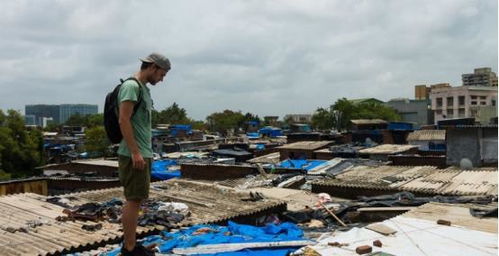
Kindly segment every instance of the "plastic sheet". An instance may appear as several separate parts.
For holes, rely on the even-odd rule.
[[[198,245],[211,244],[240,243],[269,242],[286,241],[307,240],[303,238],[303,231],[294,224],[285,222],[279,225],[269,224],[263,227],[259,227],[239,224],[229,221],[227,226],[209,225],[196,225],[184,230],[173,233],[164,232],[160,235],[146,237],[143,241],[144,246],[154,243],[158,244],[158,248],[162,254],[170,253],[173,248],[185,248],[194,247]],[[295,247],[287,247],[275,249],[246,249],[234,252],[228,252],[213,254],[198,254],[201,255],[243,256],[248,255],[254,256],[259,255],[286,255],[299,248]],[[104,255],[115,256],[119,254],[120,247]]]
[[[182,175],[181,174],[180,170],[176,168],[172,168],[173,166],[177,166],[177,162],[174,160],[160,160],[158,161],[154,161],[152,165],[151,172],[152,179],[153,178],[163,180],[167,180],[173,178],[179,177]]]

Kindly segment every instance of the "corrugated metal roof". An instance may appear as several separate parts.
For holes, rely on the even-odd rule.
[[[493,124],[483,125],[477,124],[479,125],[461,125],[449,126],[449,128],[454,128],[452,127],[457,128],[496,128],[496,129],[498,128],[498,124]]]
[[[446,130],[417,130],[408,134],[407,141],[445,141]]]
[[[89,165],[103,166],[114,167],[118,168],[118,161],[116,160],[95,159],[94,159],[89,159],[91,160],[80,160],[72,161],[72,163],[82,164]]]
[[[409,150],[414,149],[419,147],[414,145],[409,145],[389,144],[384,144],[373,147],[365,149],[359,150],[359,153],[364,154],[395,154],[402,153]]]
[[[498,182],[497,168],[476,168],[472,170],[462,170],[452,167],[445,169],[438,169],[433,166],[382,166],[378,167],[360,166],[355,166],[336,176],[335,179],[313,182],[312,185],[316,184],[322,186],[346,187],[376,189],[385,189],[433,194],[450,195],[497,195]]]
[[[278,164],[280,161],[280,154],[279,152],[275,152],[273,153],[272,153],[258,157],[257,157],[246,161],[249,163],[261,163]]]
[[[94,232],[86,231],[81,228],[83,224],[93,224],[93,222],[74,221],[62,222],[54,220],[59,216],[63,216],[62,207],[46,202],[46,197],[34,194],[19,194],[0,197],[0,228],[4,231],[0,232],[0,255],[43,255],[61,253],[67,253],[81,249],[86,246],[93,246],[112,241],[116,242],[121,237],[120,224],[101,222],[103,228]],[[237,192],[226,187],[222,188],[212,185],[189,181],[175,180],[164,181],[152,183],[150,197],[160,200],[182,202],[188,205],[192,215],[179,224],[183,226],[198,223],[213,223],[223,221],[241,216],[248,215],[276,207],[281,207],[286,204],[277,200],[270,199],[254,202],[241,201],[247,194]],[[77,199],[71,201],[70,205],[77,205],[89,202],[104,202],[114,198],[122,198],[122,188],[116,188],[64,195],[65,198],[73,197]],[[26,227],[28,221],[36,221],[43,222],[43,225],[33,228],[26,233],[22,232],[8,232],[9,227],[14,228]],[[148,226],[150,227],[138,227],[138,234],[146,233],[157,229],[158,227]]]
[[[288,144],[278,147],[278,149],[289,149],[308,150],[316,150],[331,144],[334,142],[332,141],[299,141],[301,142],[297,142]]]
[[[364,124],[386,124],[388,123],[384,120],[380,119],[355,119],[350,121],[355,125]]]

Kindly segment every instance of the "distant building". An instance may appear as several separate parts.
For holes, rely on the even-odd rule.
[[[429,94],[431,89],[425,85],[416,85],[415,88],[415,99],[418,100],[424,100],[429,99]]]
[[[279,116],[264,116],[264,123],[267,125],[272,126],[276,126],[278,121]]]
[[[384,102],[375,98],[363,98],[359,99],[349,99],[348,101],[355,105],[358,104],[363,104],[367,103],[376,104],[380,104],[384,103]]]
[[[434,121],[435,123],[441,120],[456,118],[475,118],[476,121],[483,122],[482,120],[489,121],[492,116],[497,116],[497,87],[489,86],[462,86],[458,87],[447,87],[432,89],[430,94],[431,104],[431,108],[434,112]],[[481,113],[483,112],[482,117],[477,113]]]
[[[72,104],[52,105],[38,104],[36,105],[25,105],[25,115],[28,116],[30,121],[34,118],[34,124],[40,126],[46,125],[46,121],[49,120],[56,124],[61,124],[67,121],[69,117],[77,113],[81,115],[98,114],[98,105],[82,104]]]
[[[59,105],[48,105],[40,104],[38,105],[26,105],[25,108],[25,113],[28,117],[28,115],[34,116],[35,120],[35,125],[41,126],[43,127],[44,120],[47,120],[47,118],[52,118],[53,123],[59,123]]]
[[[483,68],[480,68],[474,69],[474,73],[468,74],[462,74],[462,78],[463,86],[483,86],[490,87],[494,86],[497,87],[498,85],[498,79],[496,73],[491,71],[491,68],[487,67]]]
[[[35,115],[25,115],[25,125],[27,125],[31,126],[36,125],[36,119]]]
[[[79,114],[83,116],[86,115],[97,114],[98,112],[98,106],[96,105],[84,104],[62,104],[61,106],[60,104],[59,117],[59,123],[64,123],[73,115],[78,113]]]
[[[392,99],[385,104],[395,109],[400,116],[401,117],[401,121],[414,123],[420,126],[422,125],[433,124],[433,111],[431,110],[429,98],[425,99],[417,100],[412,100],[404,98],[400,98],[396,99]]]
[[[311,123],[312,117],[312,115],[310,114],[287,114],[289,115],[285,115],[284,120],[289,120],[293,123]]]

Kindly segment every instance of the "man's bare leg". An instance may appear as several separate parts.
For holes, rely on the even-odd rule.
[[[136,231],[138,218],[141,202],[140,200],[127,200],[123,208],[122,217],[121,219],[122,221],[124,237],[123,241],[123,245],[126,250],[131,251],[134,249],[136,242]]]

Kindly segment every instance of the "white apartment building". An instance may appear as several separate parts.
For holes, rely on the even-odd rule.
[[[459,87],[447,87],[431,89],[430,95],[431,103],[431,108],[434,112],[434,120],[436,124],[440,120],[458,118],[467,118],[472,117],[481,122],[487,121],[486,119],[493,116],[497,116],[497,96],[498,88],[490,86],[461,86]],[[482,112],[488,115],[481,114]]]

